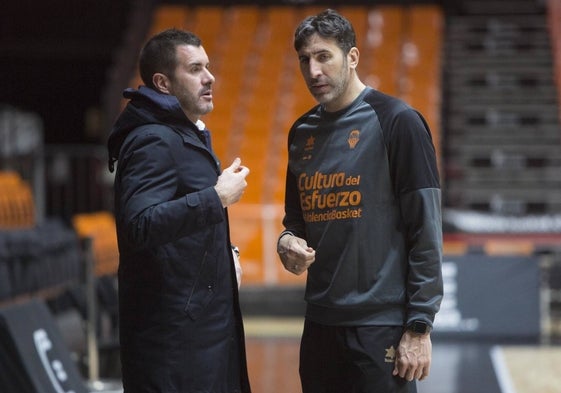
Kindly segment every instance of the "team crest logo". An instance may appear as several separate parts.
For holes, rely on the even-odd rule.
[[[385,349],[386,352],[384,361],[387,363],[394,363],[396,358],[396,353],[395,349],[392,344],[388,349]]]
[[[359,141],[360,137],[360,131],[358,130],[353,130],[349,133],[348,142],[350,149],[354,149]]]

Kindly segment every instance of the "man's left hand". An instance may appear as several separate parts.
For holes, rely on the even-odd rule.
[[[401,377],[409,381],[416,379],[423,380],[429,375],[431,360],[432,345],[430,337],[430,333],[420,334],[406,330],[401,338],[396,355],[396,360],[393,375]]]

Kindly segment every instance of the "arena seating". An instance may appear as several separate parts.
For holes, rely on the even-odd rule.
[[[555,214],[561,212],[561,148],[559,128],[559,110],[556,100],[557,93],[552,78],[551,49],[549,36],[542,14],[524,15],[508,14],[505,10],[505,14],[455,16],[451,18],[447,38],[446,66],[448,78],[447,89],[450,93],[446,108],[446,130],[447,144],[445,172],[445,202],[448,206],[511,215],[538,214]]]

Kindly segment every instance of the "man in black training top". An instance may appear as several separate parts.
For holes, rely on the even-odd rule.
[[[428,126],[421,115],[403,102],[364,85],[356,73],[359,57],[352,25],[334,10],[328,10],[307,18],[296,28],[294,43],[302,74],[309,90],[319,104],[298,119],[291,128],[288,139],[289,159],[286,178],[284,230],[278,239],[278,252],[285,268],[296,275],[307,271],[305,324],[300,349],[300,376],[304,393],[369,393],[416,392],[416,379],[421,380],[429,374],[431,355],[430,331],[442,298],[441,256],[442,252],[441,199],[435,152]]]

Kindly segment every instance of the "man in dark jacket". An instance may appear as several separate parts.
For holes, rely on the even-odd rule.
[[[118,161],[115,183],[115,211],[120,258],[118,275],[120,318],[120,339],[123,385],[126,393],[249,393],[250,389],[247,372],[243,326],[240,311],[234,258],[231,247],[226,207],[238,201],[247,185],[245,178],[249,171],[238,158],[223,172],[211,148],[209,132],[199,118],[213,109],[212,90],[214,79],[208,68],[209,61],[199,38],[192,33],[171,29],[156,35],[148,41],[141,52],[139,66],[144,85],[137,90],[127,89],[124,94],[130,101],[116,122],[108,141],[110,168]]]
[[[307,307],[300,356],[300,371],[303,393],[356,392],[412,393],[416,391],[415,380],[428,376],[431,357],[430,329],[442,298],[440,189],[434,149],[428,127],[421,115],[403,102],[364,85],[357,76],[359,54],[352,25],[335,11],[327,10],[317,15],[306,18],[296,29],[294,45],[298,54],[300,69],[311,93],[319,104],[294,122],[289,134],[289,160],[286,181],[285,216],[283,222],[286,229],[279,237],[278,252],[286,269],[295,274],[307,273],[306,299]]]

